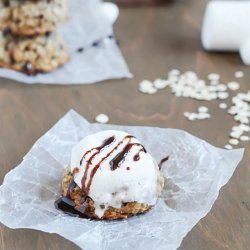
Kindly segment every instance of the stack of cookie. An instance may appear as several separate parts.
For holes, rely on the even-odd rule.
[[[8,68],[24,72],[28,74],[35,74],[39,72],[48,72],[53,70],[64,64],[69,58],[69,56],[63,40],[60,35],[56,32],[57,26],[67,18],[68,9],[67,0],[0,0],[0,30],[2,31],[0,35],[0,67]]]

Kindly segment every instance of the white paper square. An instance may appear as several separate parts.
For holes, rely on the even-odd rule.
[[[0,188],[0,222],[11,228],[29,228],[51,233],[56,233],[70,240],[85,250],[97,249],[124,249],[128,250],[133,249],[145,250],[158,249],[174,249],[178,248],[182,240],[197,222],[209,212],[219,193],[220,188],[228,182],[243,155],[244,149],[228,150],[216,148],[205,142],[181,130],[163,128],[90,124],[74,111],[70,111],[61,119],[43,136],[38,140],[24,158],[22,163],[6,175],[3,184]],[[122,130],[132,134],[142,141],[149,152],[155,157],[158,163],[165,155],[170,155],[170,160],[162,167],[166,185],[162,197],[154,208],[148,213],[125,220],[108,222],[98,221],[93,221],[71,217],[55,209],[54,202],[60,195],[60,185],[64,169],[69,161],[72,147],[81,139],[91,133],[108,129]]]

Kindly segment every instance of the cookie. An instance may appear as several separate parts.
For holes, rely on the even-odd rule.
[[[43,36],[31,37],[13,37],[9,35],[3,35],[1,32],[0,39],[0,67],[8,68],[23,72],[30,75],[35,74],[41,72],[50,72],[64,64],[69,59],[69,55],[63,40],[59,34],[55,33],[48,34]]]
[[[134,136],[123,131],[113,130],[103,130],[96,133],[86,136],[75,145],[72,150],[70,163],[63,178],[62,185],[62,197],[58,199],[55,203],[56,208],[74,216],[92,218],[98,220],[104,220],[125,219],[129,217],[147,212],[156,205],[162,192],[164,185],[164,180],[158,164],[152,156],[138,139]]]
[[[69,204],[72,206],[71,213],[76,214],[81,217],[85,218],[89,218],[99,220],[98,216],[96,216],[95,211],[95,205],[93,200],[89,197],[84,194],[81,188],[77,186],[77,185],[74,181],[74,179],[69,167],[67,167],[64,174],[62,182],[62,198],[58,200],[62,203],[62,199],[65,199],[67,204]],[[110,206],[105,212],[101,220],[106,220],[125,219],[129,217],[145,213],[150,210],[152,206],[147,204],[136,202],[128,202],[123,204],[121,208],[115,208]],[[161,193],[164,185],[164,180],[161,174],[158,177],[158,196]],[[66,209],[61,209],[64,210]]]
[[[74,182],[73,176],[70,171],[69,167],[67,167],[62,181],[62,196],[68,200],[68,205],[71,201],[76,213],[81,216],[79,217],[84,217],[99,220],[95,213],[95,205],[93,200],[89,197],[84,195],[83,191]],[[145,213],[150,210],[152,206],[145,204],[137,202],[128,202],[123,204],[121,208],[108,207],[103,216],[101,220],[106,220],[125,219],[132,216]],[[163,185],[163,178],[159,183],[160,189],[162,189]]]
[[[56,31],[57,25],[64,21],[68,16],[68,0],[21,0],[0,0],[0,30],[6,30],[15,35],[30,36],[37,35],[41,35],[46,33]]]

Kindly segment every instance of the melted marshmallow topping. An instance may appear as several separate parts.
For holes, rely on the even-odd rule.
[[[128,202],[135,202],[144,203],[150,205],[155,205],[157,198],[157,176],[159,169],[153,158],[136,138],[124,132],[112,130],[104,131],[88,136],[79,142],[72,150],[71,163],[71,172],[73,173],[75,183],[95,202],[95,214],[100,218],[102,217],[109,206],[116,208],[121,208],[122,204]]]

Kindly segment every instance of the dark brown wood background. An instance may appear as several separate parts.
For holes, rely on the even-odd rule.
[[[244,66],[237,54],[215,53],[207,53],[203,51],[200,42],[200,31],[203,12],[207,1],[179,0],[170,5],[161,7],[123,8],[114,32],[121,43],[121,48],[131,70],[135,76],[132,80],[114,80],[87,86],[62,86],[26,85],[3,79],[0,80],[0,182],[1,184],[6,173],[19,163],[36,140],[42,135],[62,116],[71,108],[83,115],[92,122],[96,115],[103,112],[109,115],[111,123],[120,124],[136,124],[178,128],[183,129],[217,146],[223,146],[227,143],[229,130],[235,123],[231,117],[218,108],[218,102],[214,101],[207,104],[212,114],[212,119],[206,121],[188,122],[183,116],[183,111],[195,111],[198,106],[205,103],[182,98],[176,98],[166,90],[151,96],[138,93],[138,82],[144,79],[153,79],[166,76],[168,71],[175,67],[181,70],[194,70],[202,77],[206,77],[210,73],[215,72],[221,74],[223,81],[234,80],[233,74],[237,70],[243,70],[246,75],[240,82],[242,91],[248,90],[250,82],[250,67]],[[184,240],[180,249],[196,250],[205,249],[250,249],[250,146],[246,143],[241,145],[247,148],[244,158],[238,167],[229,183],[221,190],[220,195],[209,214],[197,224]],[[0,224],[0,249],[4,250],[21,249],[29,250],[62,249],[79,249],[77,246],[57,235],[22,229],[12,230]]]

